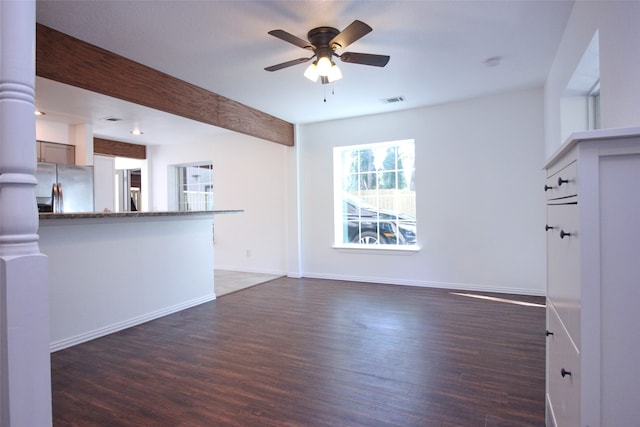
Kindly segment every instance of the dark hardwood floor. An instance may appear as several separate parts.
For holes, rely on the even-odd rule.
[[[545,310],[539,306],[526,306],[454,294],[448,290],[310,279],[280,278],[151,322],[51,354],[54,426],[500,426],[544,426]],[[495,297],[544,304],[544,298],[491,294]]]

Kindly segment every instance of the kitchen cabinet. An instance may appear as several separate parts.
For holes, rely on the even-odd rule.
[[[61,164],[66,164],[75,165],[75,146],[71,145],[56,143],[41,141],[37,141],[37,162],[43,162]]]
[[[547,201],[547,306],[546,425],[551,426],[587,426],[592,427],[637,425],[640,415],[637,397],[640,386],[640,341],[635,330],[640,321],[640,128],[606,129],[573,134],[546,165],[547,180],[544,187]]]

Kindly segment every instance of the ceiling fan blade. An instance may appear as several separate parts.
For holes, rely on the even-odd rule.
[[[278,64],[268,67],[265,68],[266,71],[275,71],[295,65],[303,63],[308,61],[312,58],[300,58]]]
[[[304,40],[281,29],[273,30],[267,33],[282,40],[290,43],[302,48],[307,49],[313,49],[313,46],[309,42]]]
[[[390,56],[385,55],[381,55],[361,53],[349,52],[345,52],[339,56],[343,62],[359,64],[383,67],[389,62]]]
[[[329,46],[335,49],[344,49],[349,45],[362,37],[372,31],[372,28],[364,22],[356,20],[348,26],[341,32],[337,35],[329,42]],[[340,46],[333,47],[337,44]]]

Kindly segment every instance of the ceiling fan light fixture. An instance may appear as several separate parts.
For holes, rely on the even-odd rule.
[[[332,67],[333,64],[330,58],[325,56],[321,56],[317,61],[317,69],[320,76],[328,76]]]
[[[319,75],[320,75],[317,68],[316,61],[315,61],[310,65],[308,66],[304,74],[305,77],[314,82],[318,80]]]
[[[341,79],[342,78],[342,74],[340,70],[337,65],[334,62],[327,76],[328,80],[330,83]]]
[[[313,28],[307,34],[308,41],[280,29],[269,31],[268,34],[303,49],[313,51],[313,55],[309,57],[303,57],[266,67],[265,70],[271,72],[310,61],[315,59],[306,69],[303,76],[314,82],[320,80],[323,85],[342,79],[342,73],[333,61],[334,57],[340,58],[342,62],[380,67],[385,67],[391,57],[385,55],[351,52],[345,52],[338,54],[334,51],[344,49],[373,30],[371,27],[362,21],[355,20],[342,31],[332,27],[324,26]]]

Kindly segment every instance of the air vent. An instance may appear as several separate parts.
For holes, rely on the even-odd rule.
[[[381,101],[387,104],[393,103],[404,102],[405,98],[402,96],[396,96],[398,97],[393,97],[384,99]]]
[[[104,120],[112,122],[116,122],[124,120],[123,119],[111,116],[104,118]]]

